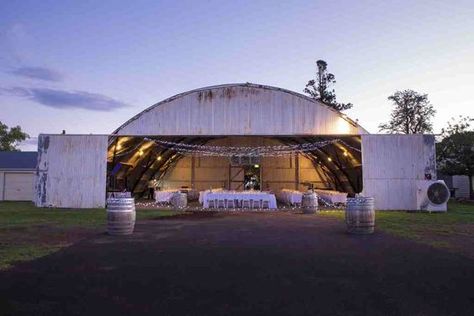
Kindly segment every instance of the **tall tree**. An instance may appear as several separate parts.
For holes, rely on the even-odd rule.
[[[390,133],[398,133],[409,134],[428,133],[432,133],[432,123],[431,121],[436,112],[432,105],[429,102],[427,94],[421,94],[412,90],[406,90],[402,91],[397,91],[392,95],[388,97],[388,100],[392,101],[394,105],[394,109],[392,110],[390,122],[378,125],[380,130]]]
[[[336,83],[334,74],[327,72],[327,63],[323,60],[316,61],[317,67],[316,79],[309,80],[304,90],[302,90],[313,98],[339,111],[350,109],[353,105],[350,103],[338,103],[336,100],[336,96],[334,88],[331,91],[330,87]]]
[[[451,119],[447,127],[442,130],[441,141],[436,144],[437,160],[438,170],[445,174],[452,175],[465,175],[469,177],[470,191],[471,198],[474,198],[473,193],[473,186],[472,179],[474,175],[474,128],[470,127],[473,122],[474,124],[474,119],[469,117],[460,117],[458,121]]]
[[[19,151],[18,147],[19,143],[29,138],[29,135],[22,131],[20,126],[13,127],[9,129],[9,127],[0,121],[0,151]]]

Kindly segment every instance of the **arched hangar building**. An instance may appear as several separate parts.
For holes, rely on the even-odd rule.
[[[105,206],[107,190],[126,189],[139,196],[145,191],[148,179],[157,178],[162,188],[192,187],[197,190],[220,187],[237,190],[242,189],[246,170],[258,173],[260,189],[276,191],[285,188],[304,190],[311,185],[317,188],[338,190],[353,195],[357,193],[375,197],[376,208],[387,210],[413,210],[419,208],[417,200],[417,182],[427,179],[436,179],[434,135],[380,135],[370,134],[356,122],[327,106],[304,95],[279,88],[246,83],[213,86],[182,93],[157,103],[130,119],[109,135],[59,135],[43,134],[39,135],[36,189],[36,205],[42,207],[88,208]],[[225,149],[243,148],[258,148],[267,154],[244,157],[228,157]],[[206,150],[216,148],[216,155],[200,155],[202,148]],[[291,148],[295,151],[281,155],[280,148]]]

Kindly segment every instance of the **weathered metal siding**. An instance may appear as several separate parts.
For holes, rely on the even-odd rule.
[[[4,171],[0,170],[0,200],[15,201],[33,201],[35,195],[34,190],[35,172],[30,170],[26,170],[12,170]]]
[[[188,92],[163,101],[142,112],[127,122],[114,133],[121,135],[325,135],[348,134],[363,134],[367,132],[357,124],[338,112],[301,94],[277,88],[250,84],[237,84],[211,87]]]
[[[470,195],[469,185],[470,185],[469,181],[469,177],[464,175],[453,175],[452,178],[452,188],[456,188],[455,195],[456,198],[464,198],[469,199]]]
[[[5,187],[4,189],[5,178],[4,171],[0,171],[0,201],[4,200],[4,195]]]
[[[106,161],[108,137],[101,135],[40,135],[38,141],[38,161],[36,185],[36,205],[40,207],[81,208],[88,208],[105,207],[106,185]]]
[[[363,193],[366,196],[375,197],[375,207],[380,210],[417,210],[417,204],[416,197],[417,191],[416,181],[425,179],[425,174],[430,174],[432,179],[436,179],[435,147],[433,135],[362,135]]]

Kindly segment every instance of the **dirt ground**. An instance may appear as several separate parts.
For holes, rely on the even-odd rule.
[[[139,314],[162,315],[474,315],[474,261],[466,257],[379,232],[369,236],[348,235],[342,222],[330,217],[275,212],[262,214],[257,213],[206,215],[141,221],[137,223],[136,231],[132,236],[114,237],[102,233],[96,234],[58,252],[34,261],[21,264],[12,269],[0,272],[0,312],[7,315],[116,315]]]

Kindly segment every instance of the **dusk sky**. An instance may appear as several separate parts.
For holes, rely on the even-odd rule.
[[[110,133],[128,119],[149,106],[175,94],[210,85],[247,82],[275,86],[301,92],[308,80],[314,77],[316,59],[324,59],[337,80],[335,87],[338,101],[354,103],[354,108],[345,112],[371,132],[378,132],[378,125],[389,119],[391,104],[386,98],[396,90],[411,89],[428,95],[437,112],[434,122],[435,132],[439,132],[451,117],[459,115],[474,115],[474,1],[164,1],[0,1],[0,121],[10,126],[19,125],[34,138],[40,133],[60,133],[63,129],[70,133]],[[35,138],[21,147],[26,150],[36,149]]]

